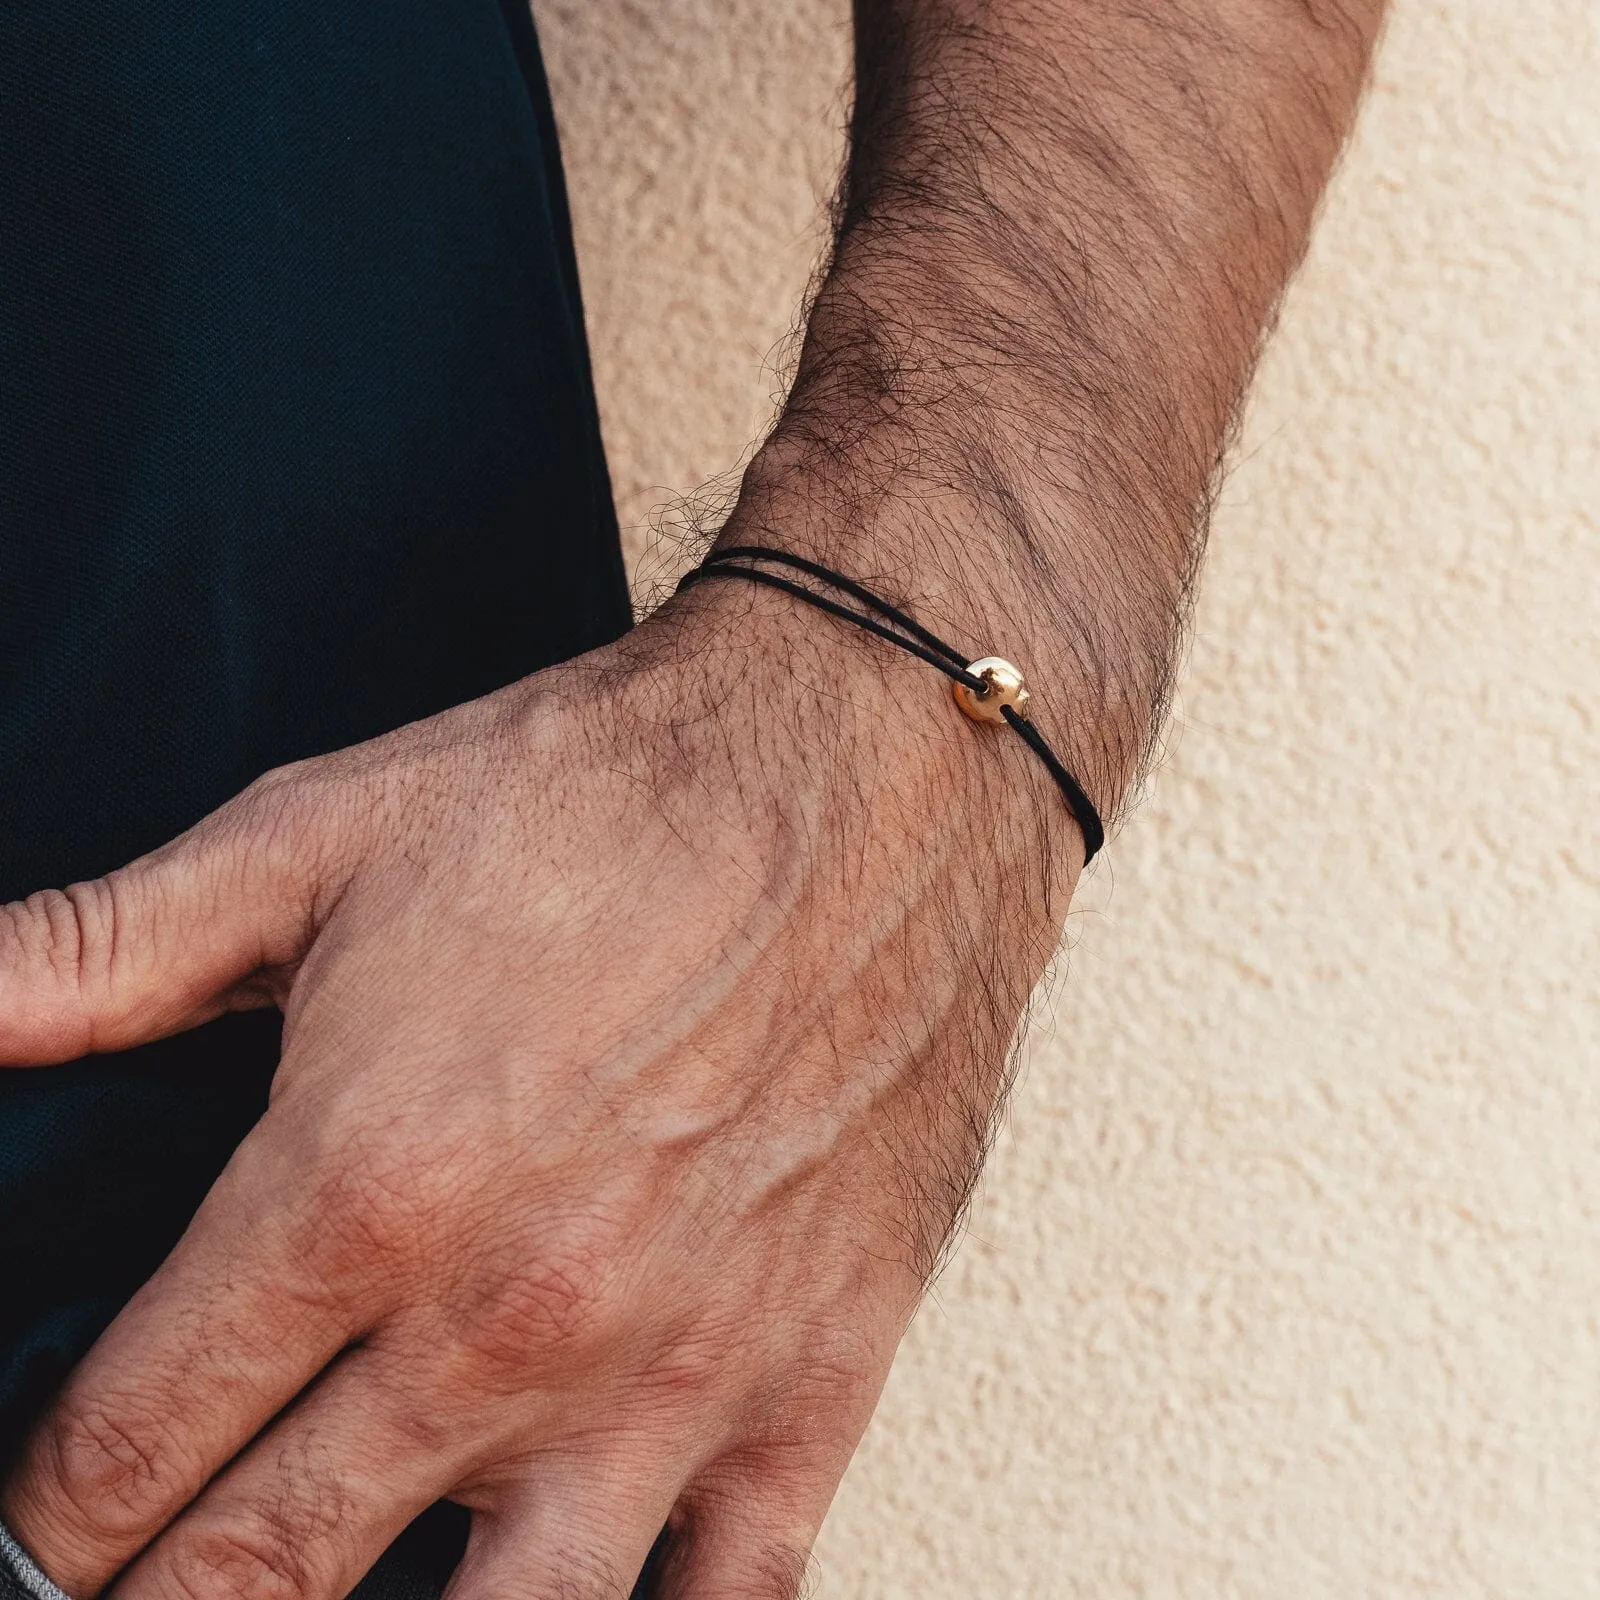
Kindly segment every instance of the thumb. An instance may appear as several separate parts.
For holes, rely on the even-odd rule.
[[[323,817],[301,781],[289,769],[259,782],[173,842],[104,877],[0,906],[0,1065],[46,1065],[125,1048],[189,1028],[229,1010],[272,1004],[314,935],[315,908],[326,908],[329,851],[322,847]]]

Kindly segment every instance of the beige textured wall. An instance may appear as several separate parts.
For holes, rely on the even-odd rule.
[[[1399,0],[1362,126],[1255,392],[1240,461],[1221,508],[1172,748],[1150,796],[1081,893],[1052,1031],[1039,1037],[970,1237],[912,1335],[821,1542],[821,1594],[832,1597],[1516,1597],[1600,1597],[1600,640],[1600,379],[1600,10],[1592,0]],[[537,0],[570,155],[604,411],[623,511],[630,523],[738,462],[771,404],[770,353],[787,328],[816,244],[816,207],[838,148],[845,0]]]

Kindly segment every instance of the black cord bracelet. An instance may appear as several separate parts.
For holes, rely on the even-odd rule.
[[[973,721],[1003,723],[1013,729],[1039,758],[1059,788],[1083,835],[1086,866],[1104,844],[1104,827],[1098,811],[1083,788],[1028,719],[1025,707],[1029,696],[1021,674],[1011,663],[994,656],[970,660],[905,613],[853,580],[811,560],[777,548],[741,544],[714,551],[679,580],[678,591],[711,578],[736,578],[780,590],[905,650],[937,669],[953,682],[957,704]],[[830,586],[869,609],[862,612],[755,563],[781,564]]]

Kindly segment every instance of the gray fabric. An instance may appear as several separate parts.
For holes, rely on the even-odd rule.
[[[4,1525],[0,1522],[0,1600],[69,1600],[68,1596],[42,1571]]]

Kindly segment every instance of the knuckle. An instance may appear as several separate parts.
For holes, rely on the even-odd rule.
[[[418,1170],[403,1162],[385,1161],[372,1154],[349,1152],[316,1184],[301,1243],[303,1257],[314,1273],[331,1284],[369,1276],[392,1277],[398,1263],[415,1254],[430,1204]]]
[[[254,849],[267,860],[292,859],[296,850],[313,842],[316,815],[315,784],[302,775],[297,767],[276,769],[256,779],[235,797],[218,817],[219,823],[248,836]]]
[[[595,1238],[569,1239],[513,1271],[499,1276],[471,1316],[464,1339],[476,1358],[491,1370],[520,1374],[534,1361],[547,1362],[605,1346],[618,1331],[622,1310],[615,1287],[616,1257]]]
[[[311,1284],[342,1299],[358,1289],[384,1294],[442,1271],[453,1273],[463,1259],[469,1259],[482,1202],[473,1172],[463,1170],[463,1143],[437,1128],[420,1126],[421,1115],[402,1107],[385,1120],[374,1120],[367,1105],[322,1102],[314,1109],[320,1123],[313,1136],[325,1144],[303,1170],[304,1199],[290,1225],[292,1247]]]
[[[255,778],[223,810],[235,820],[249,819],[256,829],[269,831],[279,826],[292,832],[322,810],[321,797],[327,786],[323,777],[323,763],[314,758],[271,769]]]
[[[572,1256],[540,1262],[499,1286],[476,1330],[480,1346],[496,1357],[520,1362],[531,1348],[568,1345],[589,1335],[600,1311],[604,1291],[589,1262]]]
[[[145,1409],[97,1402],[68,1409],[50,1435],[48,1477],[54,1488],[49,1497],[60,1502],[71,1520],[92,1537],[113,1541],[141,1531],[149,1517],[164,1510],[188,1488],[189,1467],[167,1429]]]
[[[837,1418],[848,1423],[874,1404],[881,1360],[872,1335],[865,1327],[832,1326],[821,1328],[812,1327],[805,1364],[794,1376],[795,1400],[798,1406],[816,1416]]]
[[[173,1600],[290,1600],[309,1591],[313,1582],[306,1548],[279,1520],[265,1519],[247,1527],[206,1529],[180,1538],[167,1556],[155,1587]]]
[[[641,1390],[670,1410],[681,1407],[698,1408],[707,1394],[725,1384],[740,1361],[744,1339],[740,1332],[723,1326],[704,1326],[663,1346],[641,1367],[638,1376]]]
[[[218,815],[219,822],[248,838],[258,869],[265,869],[267,877],[299,881],[310,875],[321,880],[342,860],[344,841],[363,813],[363,798],[357,785],[327,758],[314,758],[271,770],[254,780]]]

